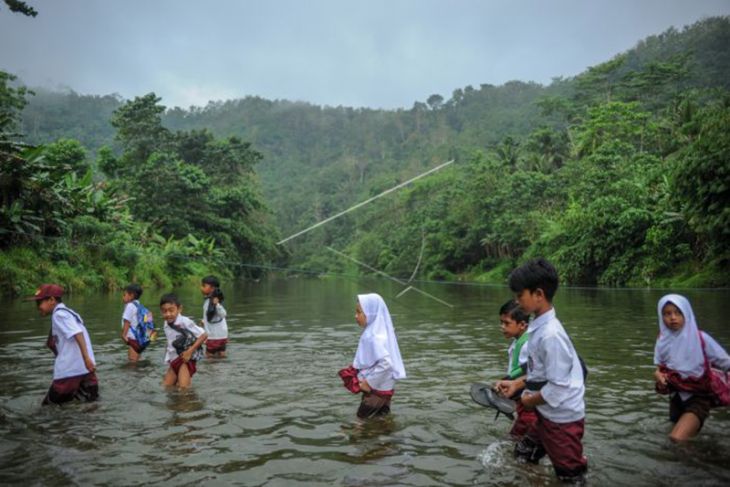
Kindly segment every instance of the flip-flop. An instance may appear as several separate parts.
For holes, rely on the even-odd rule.
[[[491,384],[481,383],[473,383],[470,389],[471,398],[477,403],[483,406],[495,409],[497,412],[497,418],[501,412],[512,421],[516,410],[516,403],[512,400],[501,396],[494,392]]]

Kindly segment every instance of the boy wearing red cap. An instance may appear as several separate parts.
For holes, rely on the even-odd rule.
[[[95,372],[95,360],[88,332],[80,316],[62,303],[63,287],[53,284],[44,284],[39,287],[34,296],[28,299],[35,301],[41,316],[51,315],[51,325],[47,345],[55,354],[53,381],[44,399],[43,404],[61,404],[77,398],[94,402],[98,397],[98,382]]]

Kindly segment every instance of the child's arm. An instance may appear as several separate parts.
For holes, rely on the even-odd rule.
[[[127,335],[129,330],[131,326],[131,323],[127,320],[125,318],[122,333],[122,340],[126,343],[128,343],[128,339]]]
[[[86,367],[89,372],[94,372],[96,367],[94,363],[91,359],[88,354],[86,343],[83,333],[77,333],[74,337],[76,342],[78,345]]]
[[[661,372],[659,367],[657,367],[654,373],[655,381],[662,386],[666,386],[668,381],[667,376],[666,374]]]
[[[206,332],[203,332],[189,348],[184,351],[181,355],[184,362],[188,362],[192,358],[192,354],[206,341],[208,336]]]
[[[542,395],[540,391],[533,392],[529,391],[525,391],[522,395],[520,399],[522,403],[525,407],[530,409],[542,404],[547,404]]]

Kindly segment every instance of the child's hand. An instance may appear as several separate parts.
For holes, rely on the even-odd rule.
[[[95,363],[89,358],[85,358],[84,360],[85,364],[86,367],[89,372],[94,372],[96,369]]]
[[[659,370],[657,369],[654,374],[656,382],[661,386],[667,386],[668,378],[667,380],[667,375],[663,373]]]
[[[181,356],[182,357],[184,362],[186,363],[191,359],[192,355],[193,352],[191,348],[189,348],[182,353]]]
[[[509,380],[501,380],[496,382],[495,387],[497,393],[502,396],[509,398],[513,396],[520,388],[520,384],[515,381]]]
[[[523,405],[526,409],[534,409],[537,405],[545,403],[541,396],[540,392],[532,392],[526,391],[521,395],[520,400]]]
[[[368,380],[362,379],[364,380],[359,381],[360,389],[365,392],[371,392],[372,390],[367,381]]]

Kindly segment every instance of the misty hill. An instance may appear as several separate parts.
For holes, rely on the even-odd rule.
[[[594,193],[574,194],[569,187],[597,163],[591,159],[607,147],[599,135],[607,129],[593,127],[604,115],[614,129],[615,142],[631,145],[638,154],[646,154],[651,143],[656,165],[681,149],[658,127],[664,124],[672,131],[683,127],[678,109],[696,112],[711,98],[708,89],[730,90],[730,19],[712,17],[680,30],[671,29],[641,41],[634,48],[573,78],[557,78],[548,86],[514,80],[501,86],[485,85],[457,89],[449,96],[434,94],[408,108],[396,110],[317,106],[306,103],[255,97],[211,103],[204,107],[167,109],[162,121],[170,130],[209,130],[217,136],[239,136],[265,155],[257,167],[267,202],[284,236],[453,157],[477,179],[506,169],[504,185],[515,184],[514,191],[540,198],[562,218],[571,202]],[[441,201],[442,210],[418,218],[448,226],[443,219],[461,214],[463,224],[456,221],[430,244],[431,254],[425,260],[426,271],[454,273],[476,268],[488,269],[502,261],[538,251],[547,256],[561,245],[555,226],[526,228],[507,200],[481,207],[477,201],[490,186],[473,186],[468,194],[448,193],[454,185],[465,191],[471,181],[462,176],[439,176],[408,193],[402,204],[436,205],[433,194],[474,203],[458,209],[450,201]],[[25,110],[23,127],[30,141],[39,143],[62,137],[76,138],[92,150],[113,142],[114,132],[108,121],[112,112],[125,102],[117,96],[92,96],[39,90]],[[325,243],[351,247],[362,259],[396,273],[413,267],[412,257],[401,255],[395,249],[419,247],[418,239],[400,237],[384,242],[374,241],[365,224],[374,222],[375,212],[359,220],[342,220],[297,249],[298,259],[327,267],[333,264],[314,255]],[[597,257],[598,249],[586,250],[589,269],[576,269],[573,281],[619,283],[638,278],[632,271],[641,255],[621,255],[620,269],[611,268],[617,256]],[[654,217],[635,217],[638,241],[644,242]],[[400,215],[402,226],[420,235],[425,226]],[[494,219],[498,211],[516,218],[508,222]],[[657,201],[621,203],[652,206],[655,215]],[[662,264],[654,263],[650,275],[665,272]],[[691,249],[700,260],[715,253]],[[531,187],[533,180],[544,178],[543,186]],[[600,211],[623,211],[618,206]],[[382,204],[371,212],[388,210]],[[517,185],[519,177],[532,177]],[[433,193],[418,195],[426,187]],[[592,160],[590,167],[577,169]]]

